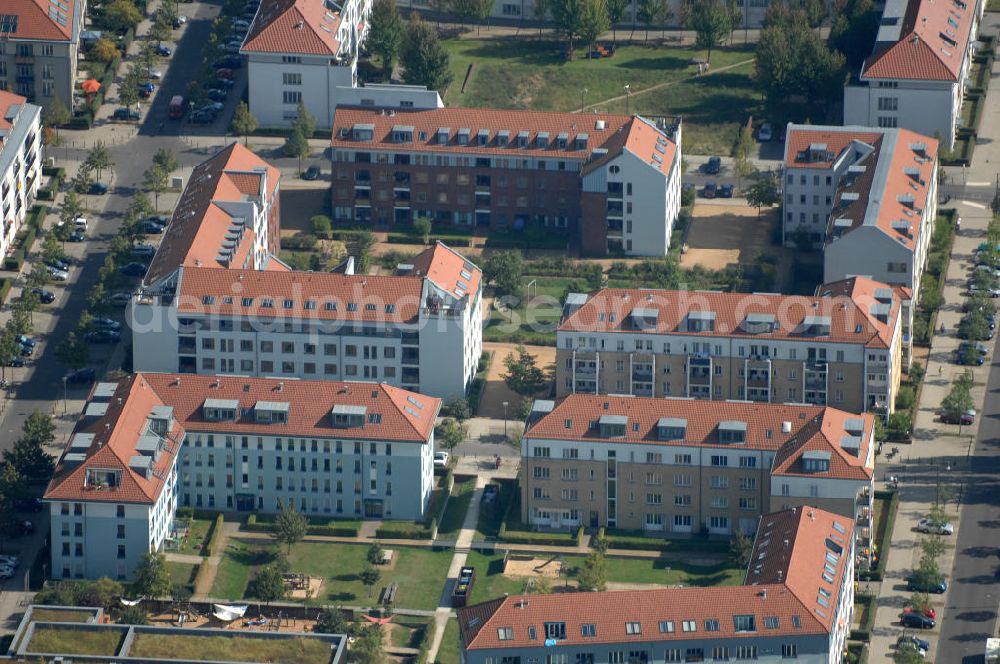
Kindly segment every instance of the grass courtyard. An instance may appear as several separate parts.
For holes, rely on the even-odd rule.
[[[55,653],[77,655],[112,656],[117,653],[125,634],[125,630],[87,630],[61,629],[49,627],[39,627],[35,629],[28,647],[28,652],[41,653]]]
[[[272,640],[258,639],[241,635],[227,636],[204,636],[138,633],[129,651],[129,657],[157,659],[166,657],[190,660],[213,660],[263,662],[271,662],[277,664],[328,664],[331,657],[330,643],[307,638]]]
[[[459,632],[458,623],[456,618],[450,618],[446,624],[441,644],[436,660],[436,664],[459,664]]]
[[[194,579],[199,566],[194,564],[168,561],[167,566],[171,576],[172,584],[184,586],[193,592],[194,586]]]
[[[196,555],[208,555],[207,548],[208,538],[214,522],[204,519],[190,519],[190,529],[182,544],[178,549],[178,553]]]
[[[353,604],[375,602],[379,589],[393,582],[399,583],[395,604],[400,608],[434,609],[438,604],[452,555],[451,551],[436,551],[421,548],[393,547],[397,559],[389,566],[380,566],[381,578],[371,591],[361,582],[360,574],[367,566],[367,545],[303,542],[293,546],[288,560],[292,571],[322,578],[324,585],[317,600],[327,602]],[[267,541],[230,540],[220,563],[217,576],[211,590],[211,596],[234,600],[254,598],[251,579],[253,570],[270,562],[278,550],[277,546]]]

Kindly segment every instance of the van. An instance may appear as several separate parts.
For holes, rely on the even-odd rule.
[[[184,111],[184,98],[180,95],[175,95],[169,103],[168,112],[169,117],[173,119],[179,119],[183,117]]]
[[[88,220],[84,217],[81,216],[74,219],[73,223],[75,228],[81,230],[86,231],[88,227]]]

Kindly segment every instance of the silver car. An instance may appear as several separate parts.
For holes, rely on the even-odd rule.
[[[954,525],[948,522],[939,523],[927,518],[922,518],[917,525],[917,530],[922,533],[928,534],[949,535],[954,534]]]

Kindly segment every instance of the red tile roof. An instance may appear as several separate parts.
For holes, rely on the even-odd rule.
[[[810,420],[785,444],[780,447],[774,459],[771,470],[772,476],[803,476],[868,481],[874,477],[874,455],[871,447],[872,437],[873,415],[869,413],[855,415],[827,407],[821,417]],[[805,470],[803,458],[812,451],[829,455],[829,472],[819,473]],[[860,436],[855,432],[847,432],[847,420],[863,420],[864,426]],[[843,444],[847,438],[857,445],[857,452]]]
[[[8,33],[4,36],[16,40],[69,41],[73,39],[74,17],[76,0],[62,0],[61,5],[66,6],[65,10],[57,5],[43,0],[5,0],[0,5],[0,14],[17,16],[16,28],[12,33]]]
[[[137,454],[136,445],[152,409],[157,406],[172,406],[175,426],[169,438],[179,442],[187,432],[263,434],[287,436],[340,437],[363,440],[393,441],[424,444],[430,439],[441,400],[383,384],[240,377],[142,373],[123,379],[118,385],[104,415],[91,420],[82,415],[73,433],[93,433],[95,437],[82,464],[74,466],[61,459],[45,495],[45,500],[74,500],[120,502],[155,502],[180,444],[166,448],[155,468],[158,473],[147,478],[129,468],[129,459]],[[258,400],[289,403],[287,423],[258,424],[252,416],[241,415],[234,421],[219,422],[204,419],[202,409],[206,399],[218,399],[238,402],[237,412],[247,409],[251,412]],[[121,469],[122,483],[114,489],[95,490],[84,485],[87,468]],[[365,407],[365,424],[361,427],[336,428],[332,427],[331,410],[338,405]],[[368,418],[378,414],[378,422]]]
[[[17,109],[12,108],[26,103],[26,98],[7,91],[0,90],[0,148],[2,148],[6,137],[7,131],[11,129],[13,125],[13,120]]]
[[[225,202],[253,200],[269,200],[275,196],[279,185],[280,171],[235,141],[217,154],[197,166],[192,173],[178,203],[145,278],[145,283],[152,284],[170,275],[180,266],[220,266],[218,258],[233,218],[225,208]],[[252,249],[254,233],[244,231],[228,264],[234,267],[242,267],[244,259]],[[262,191],[264,181],[261,172],[266,173],[266,191]]]
[[[785,163],[788,168],[830,169],[845,150],[857,141],[864,146],[872,146],[882,135],[884,130],[879,130],[856,127],[813,126],[788,124],[785,145]],[[811,145],[826,145],[825,152],[809,150]]]
[[[885,347],[891,343],[892,327],[870,315],[869,309],[846,297],[818,297],[763,294],[726,293],[713,291],[676,291],[645,289],[607,289],[593,293],[579,309],[565,317],[558,328],[559,333],[590,332],[611,332],[688,335],[694,337],[710,337],[731,336],[748,340],[795,339],[810,339]],[[714,330],[701,332],[688,331],[686,326],[689,314],[703,311],[715,313]],[[750,314],[772,315],[774,331],[754,334],[745,331],[743,325]],[[810,333],[804,326],[809,318],[826,317],[830,318],[829,335]],[[638,315],[655,313],[655,319]]]
[[[380,149],[408,152],[452,152],[475,155],[553,158],[586,162],[585,171],[627,150],[666,174],[676,155],[676,144],[650,122],[637,116],[470,108],[396,109],[389,111],[375,108],[338,106],[334,115],[332,141],[334,149],[355,150],[363,146],[375,146]],[[373,126],[373,139],[369,141],[353,140],[352,129],[357,125]],[[412,142],[393,141],[393,130],[399,127],[412,127]],[[578,149],[574,143],[578,135],[587,135],[587,148]],[[438,129],[448,129],[448,141],[445,145],[438,142]],[[540,133],[548,133],[548,146],[540,147],[536,141]],[[527,132],[527,147],[518,147],[518,133]],[[478,137],[481,130],[488,131],[488,143],[480,146]],[[459,145],[459,130],[467,130],[468,144]],[[506,132],[507,144],[503,147],[498,141],[500,132]],[[559,134],[565,134],[566,147],[557,147]],[[599,148],[608,152],[594,154]]]
[[[747,633],[736,629],[735,616],[753,616],[755,637],[828,634],[832,628],[832,617],[848,560],[845,554],[837,560],[832,586],[823,580],[827,538],[844,537],[847,543],[854,534],[850,521],[815,508],[802,508],[763,516],[746,585],[731,587],[681,588],[582,593],[508,596],[458,610],[458,617],[462,646],[467,650],[537,648],[546,645],[544,622],[564,623],[566,638],[559,638],[553,646],[578,646],[591,644],[666,643],[710,639],[736,639]],[[819,586],[834,591],[829,613],[816,603]],[[776,555],[775,548],[784,546],[778,535],[788,532],[786,525],[795,529],[794,545]],[[764,575],[753,572],[755,563],[765,563],[768,580],[755,581]],[[774,533],[774,540],[764,547],[760,533],[764,530]],[[717,631],[706,632],[706,621],[717,621]],[[672,631],[660,631],[662,621],[672,621]],[[638,623],[638,632],[629,633],[625,623]],[[684,631],[683,621],[694,621],[694,631]],[[843,535],[832,528],[835,521],[845,529]],[[583,636],[583,625],[593,630],[593,636]],[[510,629],[509,638],[500,639],[500,632]],[[776,626],[769,627],[770,619],[776,619]]]
[[[900,33],[902,37],[894,44],[870,56],[863,65],[861,78],[957,81],[962,71],[963,62],[970,40],[975,38],[971,31],[979,1],[961,2],[954,0],[910,0]]]
[[[242,54],[254,52],[336,56],[340,49],[340,42],[336,36],[341,24],[341,17],[339,13],[327,9],[324,2],[312,0],[263,0],[248,33],[241,50]]]
[[[461,298],[468,293],[474,294],[478,292],[481,282],[482,275],[481,270],[462,256],[442,243],[438,242],[432,248],[421,253],[412,260],[412,264],[419,276],[426,276],[440,288],[449,292],[452,296]]]

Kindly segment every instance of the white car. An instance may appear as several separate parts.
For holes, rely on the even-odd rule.
[[[80,230],[86,231],[88,227],[88,220],[84,217],[81,216],[74,219],[73,223],[76,228]]]
[[[158,69],[148,69],[147,75],[150,79],[157,80],[162,79],[162,71]]]
[[[768,142],[772,140],[773,136],[773,132],[770,123],[763,123],[758,131],[758,140],[761,142]]]
[[[440,451],[442,452],[436,452],[434,456],[434,466],[443,468],[447,466],[450,456],[448,452]]]
[[[953,524],[947,522],[943,523],[937,523],[927,518],[922,518],[917,525],[917,531],[928,534],[950,535],[954,534],[954,528]]]

